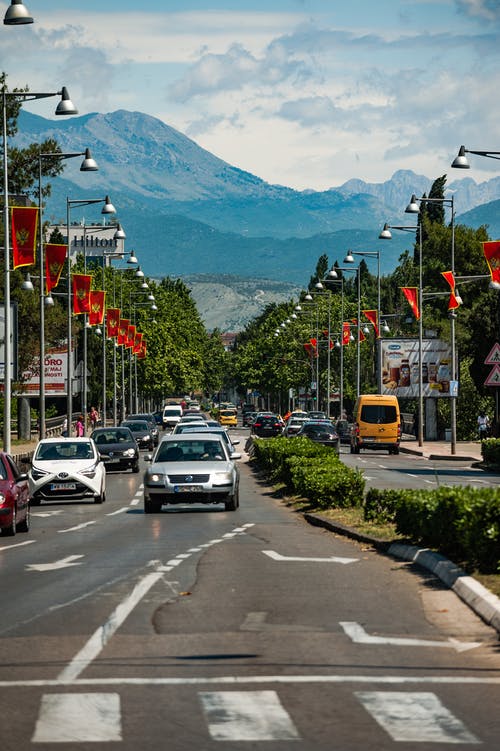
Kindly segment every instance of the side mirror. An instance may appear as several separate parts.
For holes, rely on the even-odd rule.
[[[22,473],[20,474],[19,474],[15,481],[16,484],[22,482],[27,481],[28,479],[28,474],[26,473]]]
[[[152,462],[152,454],[145,454],[144,457],[144,461],[147,462]]]
[[[240,442],[240,440],[238,439],[231,439],[231,443],[235,446],[239,444]]]
[[[231,460],[236,460],[241,459],[241,453],[235,452],[231,452],[230,457]]]

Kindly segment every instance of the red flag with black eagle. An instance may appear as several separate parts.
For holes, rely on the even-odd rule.
[[[416,320],[419,320],[421,314],[418,305],[418,287],[402,287],[403,294],[404,294],[407,300],[414,315]]]
[[[113,338],[118,336],[120,316],[120,309],[116,308],[108,308],[106,315],[106,332],[108,338]]]
[[[88,320],[90,325],[102,325],[104,319],[105,301],[106,292],[103,290],[92,290],[90,293],[90,311]]]
[[[350,341],[350,325],[347,321],[343,323],[342,334],[342,346],[349,345]]]
[[[90,297],[92,277],[91,275],[79,274],[72,274],[72,276],[73,313],[76,315],[90,313]]]
[[[128,328],[130,324],[130,319],[122,319],[120,318],[118,330],[118,334],[117,341],[118,345],[123,345],[126,343],[126,339],[128,332]]]
[[[133,350],[132,349],[133,354],[138,355],[140,352],[142,344],[142,339],[143,335],[142,332],[138,332],[136,331],[134,343]]]
[[[67,256],[67,244],[45,244],[45,277],[47,294],[49,292],[58,285]]]
[[[489,242],[483,242],[483,252],[489,268],[492,282],[500,284],[500,241],[491,241]]]
[[[441,272],[441,273],[449,285],[451,290],[448,306],[448,310],[452,310],[457,309],[460,305],[455,294],[455,287],[456,285],[454,275],[452,271]]]
[[[25,266],[29,266],[35,264],[35,254],[37,230],[39,210],[37,207],[12,207],[11,212],[12,249],[13,259],[13,269]]]
[[[137,326],[129,324],[128,329],[125,341],[125,346],[128,348],[132,348],[134,344],[135,338],[136,327]]]

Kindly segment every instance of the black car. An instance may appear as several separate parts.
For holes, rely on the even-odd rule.
[[[316,421],[312,420],[304,423],[297,434],[297,437],[306,437],[313,441],[332,448],[334,451],[339,452],[339,437],[333,424],[326,420],[320,420]]]
[[[140,420],[145,420],[150,424],[154,442],[154,445],[157,446],[159,441],[159,431],[157,423],[153,414],[148,413],[133,414],[127,415],[127,420],[131,420],[135,421]]]
[[[94,440],[100,457],[105,465],[107,471],[114,470],[123,470],[130,469],[135,473],[139,473],[139,451],[137,443],[130,429],[122,425],[118,427],[97,428],[92,432],[90,437]]]
[[[247,412],[243,412],[242,419],[242,425],[245,426],[251,426],[254,420],[258,413],[254,411],[245,411]]]
[[[339,436],[340,443],[351,444],[351,435],[352,423],[345,419],[339,419],[336,423],[336,431]]]
[[[144,420],[127,420],[122,421],[121,426],[129,428],[138,445],[139,449],[146,449],[152,451],[154,448],[154,438],[151,429],[150,423]]]
[[[282,424],[276,415],[265,414],[258,414],[251,426],[251,433],[258,437],[274,437],[282,433]]]

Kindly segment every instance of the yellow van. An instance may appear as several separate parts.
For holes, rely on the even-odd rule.
[[[399,454],[399,448],[401,437],[401,421],[399,405],[397,397],[393,395],[383,395],[369,394],[367,395],[360,395],[355,404],[353,412],[353,424],[351,432],[351,453],[359,453],[361,449],[387,449],[390,454]]]

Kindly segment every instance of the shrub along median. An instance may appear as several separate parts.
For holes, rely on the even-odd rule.
[[[365,483],[362,473],[346,466],[330,448],[315,444],[305,437],[292,438],[279,437],[271,439],[254,439],[254,458],[274,483],[284,483],[288,491],[306,499],[320,509],[342,509],[359,507],[366,521],[382,525],[393,524],[395,532],[413,544],[437,550],[466,568],[488,574],[500,574],[500,492],[493,488],[476,489],[466,486],[442,487],[432,490],[370,490],[365,494]],[[489,450],[497,452],[500,459],[500,441],[495,441],[498,446]]]

